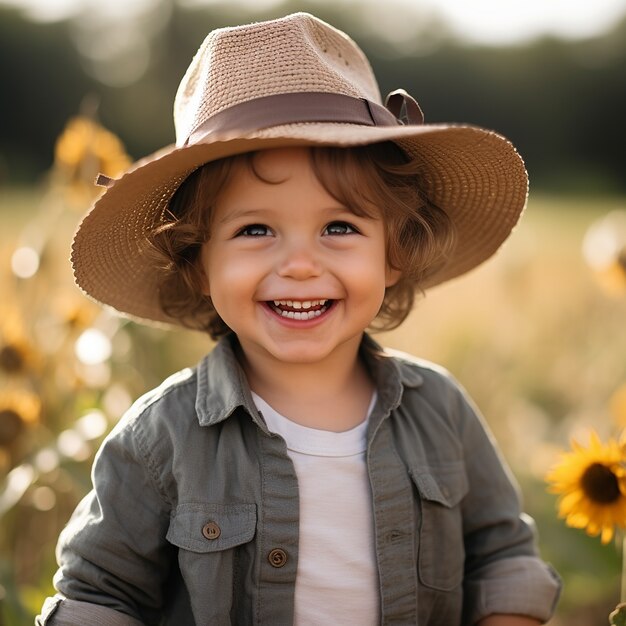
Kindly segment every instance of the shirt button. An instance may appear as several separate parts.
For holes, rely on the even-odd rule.
[[[287,560],[287,555],[285,551],[281,549],[272,549],[268,555],[268,560],[271,565],[276,568],[281,568],[286,564]]]
[[[221,530],[218,524],[211,521],[204,525],[202,529],[202,533],[205,538],[209,540],[214,540],[218,538],[221,534]]]

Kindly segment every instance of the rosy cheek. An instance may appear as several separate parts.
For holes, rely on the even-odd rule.
[[[251,267],[238,264],[230,263],[225,259],[221,264],[219,271],[219,280],[223,288],[231,290],[239,290],[248,286],[254,283],[253,271]]]
[[[255,260],[247,259],[239,255],[235,258],[229,255],[220,256],[214,255],[213,265],[209,269],[209,283],[214,297],[218,295],[215,291],[220,290],[222,298],[231,298],[235,296],[239,298],[249,297],[254,292],[263,276],[262,272],[258,272],[261,264]]]

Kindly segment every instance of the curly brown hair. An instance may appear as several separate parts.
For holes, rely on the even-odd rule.
[[[454,245],[454,228],[446,213],[428,200],[420,189],[420,162],[411,159],[394,143],[386,142],[367,146],[347,147],[313,147],[309,149],[312,168],[318,180],[330,195],[356,214],[377,217],[372,209],[377,208],[382,214],[385,228],[389,266],[402,272],[397,283],[387,289],[378,315],[371,326],[372,330],[389,330],[401,324],[410,312],[425,277],[443,264]],[[246,166],[265,183],[255,168],[253,152],[207,163],[191,173],[174,194],[165,213],[149,234],[150,253],[160,275],[159,303],[165,313],[187,327],[208,332],[215,340],[231,331],[214,308],[210,298],[202,293],[203,276],[199,261],[202,246],[211,237],[211,221],[216,198],[237,167]]]

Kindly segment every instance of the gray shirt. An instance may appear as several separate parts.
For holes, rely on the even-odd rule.
[[[139,400],[115,427],[98,452],[93,469],[93,490],[82,500],[60,538],[57,550],[59,569],[54,580],[58,595],[47,600],[37,625],[139,624],[204,625],[241,624],[289,625],[293,620],[294,586],[298,556],[298,484],[283,438],[269,432],[253,402],[245,377],[235,357],[235,336],[225,337],[196,368],[182,371]],[[372,494],[382,624],[469,625],[492,613],[524,614],[547,622],[553,611],[561,587],[557,574],[537,556],[532,520],[520,512],[518,490],[479,414],[458,384],[443,369],[405,355],[387,355],[366,335],[360,352],[377,386],[378,400],[368,424],[367,465]]]

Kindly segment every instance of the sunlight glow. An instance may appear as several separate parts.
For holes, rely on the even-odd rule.
[[[88,365],[93,365],[102,363],[109,359],[113,350],[109,338],[101,331],[91,327],[82,333],[76,342],[75,347],[75,351],[76,355],[81,362]]]
[[[80,418],[75,424],[75,428],[79,434],[87,440],[95,439],[101,436],[106,432],[108,425],[106,417],[101,411],[94,409]]]
[[[626,0],[595,0],[591,2],[575,2],[565,0],[475,0],[388,0],[387,10],[406,13],[405,18],[410,22],[413,15],[416,19],[427,10],[439,15],[444,23],[462,39],[496,45],[519,42],[538,36],[553,35],[565,38],[582,38],[596,36],[607,30],[626,14]],[[52,21],[72,17],[81,13],[85,15],[97,15],[114,20],[124,19],[164,7],[160,0],[109,0],[105,3],[94,0],[0,0],[0,4],[21,8],[31,18],[42,21]],[[235,0],[235,4],[260,11],[273,7],[280,0]],[[376,0],[344,0],[348,9],[352,10],[360,6],[377,4]],[[216,0],[181,0],[182,5],[191,7],[218,3]]]
[[[21,498],[36,478],[36,473],[32,465],[25,463],[14,468],[9,472],[5,480],[5,485],[4,490],[0,495],[0,516],[12,508]]]
[[[79,462],[87,459],[90,455],[91,449],[82,436],[75,430],[69,429],[60,433],[57,439],[57,446],[60,453],[64,456]]]
[[[36,250],[30,247],[23,246],[16,249],[13,254],[11,260],[11,267],[14,274],[16,276],[23,279],[30,278],[35,275],[39,268],[40,258]]]
[[[585,259],[592,268],[600,270],[610,267],[626,248],[626,211],[613,211],[590,226],[584,237],[582,248]]]
[[[511,0],[473,0],[469,2],[462,0],[427,0],[434,9],[439,10],[444,18],[457,34],[466,39],[495,44],[509,43],[526,40],[540,35],[554,35],[565,38],[581,38],[590,37],[600,34],[609,28],[626,13],[626,0],[596,0],[592,3],[567,0],[526,0],[522,2]]]

